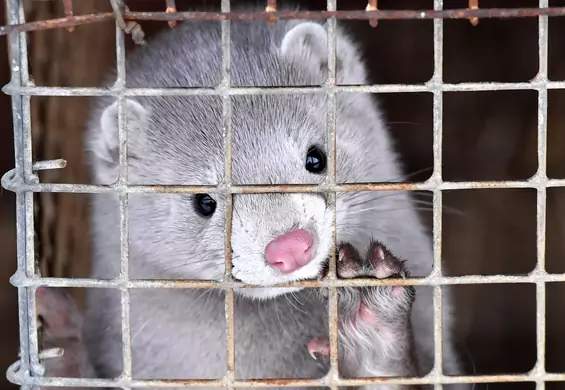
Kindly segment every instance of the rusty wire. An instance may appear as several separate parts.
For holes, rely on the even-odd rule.
[[[367,12],[376,11],[378,10],[378,1],[376,0],[369,0],[366,9]],[[369,20],[370,24],[372,27],[376,27],[378,24],[378,19],[374,18],[373,18]]]
[[[63,4],[65,17],[70,18],[68,17],[73,17],[73,13],[72,0],[62,0]],[[66,28],[70,32],[74,31],[74,26],[70,26]]]
[[[277,11],[277,0],[267,0],[267,4],[265,10],[265,12],[271,13]]]
[[[475,10],[479,9],[479,0],[469,0],[469,9],[471,10]],[[471,16],[470,21],[473,26],[476,26],[478,23],[478,17],[472,17]]]
[[[277,11],[277,0],[267,0],[267,4],[265,8],[265,12],[272,16],[268,20],[269,25],[275,22],[276,22],[276,18],[273,16],[271,15]]]
[[[166,0],[166,8],[165,12],[171,14],[173,14],[177,12],[177,8],[175,2],[175,0]],[[174,27],[177,23],[178,22],[173,20],[168,22],[169,27]]]
[[[324,20],[332,18],[340,20],[398,20],[415,19],[419,20],[430,19],[460,19],[487,18],[518,18],[548,16],[554,17],[565,16],[565,7],[547,7],[545,8],[510,8],[438,10],[379,10],[369,11],[365,10],[317,11],[283,11],[261,12],[174,12],[170,10],[162,12],[137,12],[127,11],[123,12],[123,20],[134,21],[173,21],[240,20],[259,20],[268,21],[273,19],[278,20],[296,19],[307,20]],[[2,26],[0,28],[0,35],[4,35],[14,32],[26,32],[65,27],[70,27],[113,20],[116,16],[111,12],[102,12],[26,23]]]
[[[140,25],[136,21],[132,20],[127,21],[124,17],[124,12],[129,11],[128,7],[123,3],[123,0],[110,0],[111,5],[114,12],[115,17],[117,26],[121,29],[127,33],[131,35],[134,42],[141,45],[145,44],[144,37],[144,33]]]
[[[62,0],[64,8],[64,12],[66,17],[72,17],[73,15],[73,13],[72,0]]]

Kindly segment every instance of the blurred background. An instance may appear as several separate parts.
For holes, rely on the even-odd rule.
[[[443,176],[445,180],[525,180],[537,171],[537,93],[533,91],[445,93],[444,100]],[[536,194],[534,190],[490,190],[451,191],[444,194],[443,264],[445,275],[500,274],[524,274],[532,270],[536,262]],[[478,374],[521,373],[529,371],[536,361],[535,284],[514,285],[461,286],[455,287],[458,325],[457,329],[464,361],[470,371]],[[475,28],[466,20],[444,20],[444,81],[449,83],[482,81],[527,82],[538,73],[538,18],[506,20],[482,19]],[[107,22],[77,27],[72,33],[62,29],[28,33],[30,67],[35,84],[45,86],[99,86],[106,72],[115,65],[114,23]],[[375,29],[364,21],[347,23],[351,31],[362,45],[372,83],[424,83],[433,75],[433,21],[381,21]],[[36,229],[40,245],[39,260],[42,274],[53,276],[87,276],[89,264],[88,202],[84,195],[60,194],[41,194],[36,197]],[[32,99],[32,123],[34,160],[64,158],[69,162],[66,169],[42,172],[41,179],[50,182],[89,183],[82,155],[82,133],[90,99],[85,98],[42,97]],[[392,135],[396,141],[411,181],[424,180],[432,173],[432,96],[429,92],[404,94],[384,94],[380,98]],[[3,257],[0,263],[0,317],[4,320],[0,337],[0,372],[17,359],[18,335],[16,291],[7,281],[16,268],[15,239],[15,196],[3,190],[0,194],[0,235]],[[547,370],[551,372],[565,371],[563,320],[565,316],[565,288],[561,283],[547,286]],[[546,260],[548,272],[564,272],[565,189],[548,189]],[[548,175],[552,178],[565,178],[565,91],[550,91],[548,119]],[[549,19],[549,76],[551,80],[565,80],[565,18]],[[0,93],[0,170],[2,174],[13,167],[13,134],[9,96]],[[29,21],[64,17],[62,1],[27,0],[25,17]],[[432,0],[379,0],[380,9],[432,9]],[[78,0],[73,2],[75,15],[110,10],[107,0]],[[480,0],[480,8],[537,7],[538,0]],[[129,9],[137,11],[163,11],[164,0],[128,0]],[[5,37],[0,37],[0,84],[6,85],[10,80]],[[423,220],[431,227],[431,197],[419,196]],[[215,9],[220,1],[176,1],[180,10],[204,5]],[[167,27],[167,23],[143,22],[142,27],[149,41],[154,33]],[[476,386],[493,389],[535,389],[535,383]],[[338,9],[365,9],[366,1],[338,0]],[[318,9],[325,7],[325,0],[300,1],[305,8]],[[445,0],[445,8],[466,8],[467,0]],[[547,389],[565,389],[565,384],[548,384]],[[1,374],[0,388],[12,388]],[[565,0],[553,0],[550,6],[565,6]],[[128,35],[128,50],[134,46]],[[5,20],[3,6],[0,15]]]

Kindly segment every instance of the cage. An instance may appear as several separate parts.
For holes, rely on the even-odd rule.
[[[472,0],[464,4],[435,0],[427,8],[417,9],[410,1],[403,4],[404,9],[386,9],[386,2],[369,1],[365,8],[338,5],[336,0],[328,0],[323,9],[293,12],[279,11],[277,1],[263,3],[264,12],[242,13],[230,11],[230,0],[222,0],[218,11],[200,12],[178,11],[174,1],[165,1],[166,11],[146,12],[131,10],[118,0],[109,1],[104,12],[75,15],[76,9],[89,6],[69,1],[60,2],[65,16],[47,21],[26,22],[24,0],[5,0],[9,25],[0,28],[2,35],[9,34],[11,81],[3,90],[12,97],[15,157],[15,168],[3,176],[2,187],[16,193],[18,269],[10,281],[18,290],[20,337],[20,360],[8,369],[8,380],[25,388],[36,386],[124,387],[223,387],[236,388],[270,386],[299,387],[319,386],[332,388],[373,384],[442,385],[461,383],[517,386],[523,383],[533,384],[539,390],[565,382],[564,367],[548,362],[546,332],[550,317],[553,325],[560,322],[559,284],[565,282],[565,273],[558,259],[548,264],[545,258],[559,259],[561,252],[559,236],[559,205],[565,183],[559,147],[550,145],[549,141],[560,142],[558,95],[565,86],[559,67],[559,59],[550,62],[550,50],[559,58],[559,34],[563,24],[549,25],[565,14],[565,6],[546,0],[521,8],[490,7]],[[166,280],[132,280],[128,274],[128,199],[131,194],[146,193],[190,194],[200,192],[231,194],[297,192],[325,192],[334,208],[336,192],[385,191],[426,191],[432,193],[431,239],[433,243],[434,267],[429,277],[404,279],[403,285],[432,286],[434,293],[434,368],[427,376],[416,378],[381,378],[347,379],[340,376],[338,370],[338,287],[395,284],[400,282],[376,280],[343,280],[337,277],[334,258],[327,280],[297,282],[292,285],[308,288],[331,288],[329,304],[330,371],[321,379],[237,379],[234,334],[234,288],[247,288],[231,276],[231,258],[227,249],[225,275],[221,281]],[[165,186],[128,184],[124,97],[132,96],[196,96],[203,94],[222,96],[225,136],[225,171],[227,179],[219,186]],[[236,185],[231,182],[232,154],[231,97],[257,94],[310,93],[322,90],[328,97],[328,159],[331,175],[321,185]],[[225,290],[227,368],[225,377],[212,380],[135,379],[132,375],[132,338],[129,320],[130,289],[201,288]],[[432,165],[430,176],[414,182],[341,184],[336,181],[336,93],[368,92],[381,95],[427,93],[431,132],[427,135],[416,135],[414,143],[429,141],[432,151],[422,158]],[[521,373],[449,376],[443,370],[442,321],[442,286],[477,286],[497,284],[532,286],[535,309],[534,367]],[[121,291],[124,374],[115,379],[55,378],[43,377],[42,359],[57,359],[56,351],[40,351],[35,310],[36,302],[35,291],[39,286],[77,288],[114,288]],[[267,22],[286,19],[327,20],[329,43],[329,75],[327,83],[320,87],[241,88],[229,85],[230,20],[255,20]],[[488,205],[492,208],[502,207],[512,191],[531,190],[524,200],[534,206],[529,212],[518,207],[516,212],[524,213],[536,241],[523,255],[531,260],[533,251],[535,264],[521,262],[514,275],[501,265],[481,274],[467,275],[468,264],[460,264],[460,274],[447,275],[442,268],[443,235],[453,224],[446,220],[444,200],[457,191],[499,190],[505,194]],[[54,137],[40,133],[54,130],[32,128],[32,117],[44,115],[38,100],[45,97],[72,98],[86,96],[113,96],[119,100],[120,178],[116,184],[105,186],[66,181],[49,172],[67,167],[65,152],[60,158],[35,158],[46,145],[37,145],[37,139]],[[222,82],[214,88],[173,89],[167,88],[126,88],[126,46],[144,43],[147,21],[169,22],[169,28],[175,28],[175,23],[197,23],[203,20],[221,21],[223,58]],[[359,20],[365,35],[388,27],[387,21],[428,21],[432,40],[427,43],[431,55],[430,78],[422,71],[411,80],[402,79],[357,86],[336,85],[335,33],[336,23],[342,20]],[[446,34],[446,21],[457,20],[459,29],[479,28],[491,19],[522,19],[534,22],[535,38],[529,38],[537,52],[535,75],[496,75],[507,81],[460,80],[445,67],[444,39],[453,39],[453,46],[473,50]],[[66,85],[44,85],[29,69],[28,37],[40,30],[57,31],[70,41],[86,23],[115,23],[115,50],[117,77],[112,88]],[[55,216],[53,194],[112,193],[120,195],[121,255],[120,275],[110,280],[68,277],[72,256],[88,253],[86,243],[68,250],[74,234],[67,231],[79,228],[83,215],[82,201],[66,199],[69,209],[82,210],[73,215],[66,214],[74,223],[66,228],[67,242],[61,243],[51,237]],[[526,131],[514,138],[496,130],[499,124],[481,123],[488,130],[473,136],[461,134],[454,130],[444,133],[446,112],[461,104],[455,95],[462,93],[486,93],[512,93],[531,91],[535,105],[535,132]],[[509,154],[507,142],[524,145],[516,157],[515,172],[492,173],[486,178],[476,171],[490,168],[480,155],[475,157],[476,172],[465,177],[455,170],[445,169],[443,146],[446,141],[487,145],[495,156]],[[230,231],[232,203],[229,199],[227,206],[226,230]],[[492,241],[485,241],[485,252],[500,251]],[[511,117],[524,104],[521,100],[515,107],[507,108]],[[520,239],[510,234],[506,246]],[[556,124],[553,133],[547,132],[552,119]],[[75,172],[74,180],[81,180],[83,173]],[[230,238],[227,233],[224,245],[230,248]],[[36,48],[47,42],[38,37]],[[415,50],[416,45],[400,42],[409,46],[406,50]],[[489,202],[480,196],[470,201]],[[548,235],[549,226],[558,226],[552,233]],[[73,61],[80,64],[80,51]],[[522,256],[519,249],[509,256]],[[53,259],[63,256],[63,265]],[[483,253],[469,254],[471,260]],[[69,51],[78,49],[67,43]],[[554,92],[554,107],[549,101]],[[501,223],[499,229],[512,227]],[[32,99],[38,99],[34,111]],[[460,244],[454,237],[452,246]],[[64,28],[76,30],[68,34]]]

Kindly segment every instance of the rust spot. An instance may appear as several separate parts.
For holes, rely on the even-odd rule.
[[[64,13],[66,17],[71,17],[73,16],[72,1],[73,0],[61,0],[63,1]],[[70,32],[74,31],[74,26],[70,26],[66,29]]]
[[[215,380],[185,379],[164,379],[156,381],[146,381],[146,383],[150,383],[153,386],[157,386],[161,384],[175,384],[181,386],[193,387],[200,386],[207,386],[216,385],[213,387],[223,387],[224,385],[223,381],[219,380]]]
[[[167,189],[167,186],[157,185],[156,185],[152,187],[155,191],[157,193],[162,193],[167,192],[166,187]]]
[[[277,8],[277,1],[275,0],[267,0],[267,5],[265,11],[269,13],[276,12]]]
[[[280,379],[274,378],[276,379],[254,379],[246,380],[245,382],[252,384],[254,387],[263,385],[268,386],[274,385],[277,386],[303,386],[312,384],[312,382],[319,383],[319,380],[314,380],[303,378],[296,378],[288,379],[278,378]]]
[[[378,11],[378,0],[369,0],[368,4],[366,8],[366,11]],[[376,27],[378,24],[378,19],[374,18],[375,19],[370,19],[370,24],[372,27]]]
[[[267,0],[267,4],[265,10],[267,13],[271,14],[277,11],[277,0]],[[271,17],[270,19],[269,17],[268,23],[271,24],[275,22],[277,20],[276,17]]]
[[[469,9],[472,10],[478,10],[479,8],[479,4],[478,0],[469,0]],[[471,16],[470,21],[473,26],[475,26],[478,24],[479,20],[477,17],[472,17]]]
[[[175,0],[166,0],[166,8],[165,12],[170,14],[175,13],[177,12],[176,3],[175,5]],[[175,26],[176,26],[177,22],[174,20],[172,20],[168,22],[169,27],[172,28]]]

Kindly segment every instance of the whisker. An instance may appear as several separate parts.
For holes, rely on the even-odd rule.
[[[394,178],[384,180],[385,183],[403,181],[405,181],[412,177],[416,176],[419,174],[429,171],[433,171],[433,167],[427,167],[409,173],[403,174]]]
[[[473,371],[473,375],[476,375],[477,373],[476,365],[473,357],[467,347],[463,346],[462,347],[463,349],[466,353],[472,365]],[[476,383],[473,383],[471,390],[474,390],[475,388]],[[488,384],[486,384],[486,389],[488,389]]]
[[[298,298],[295,293],[296,292],[291,292],[290,294],[296,301],[299,305],[303,305],[303,304]]]
[[[373,201],[382,199],[394,196],[398,196],[402,194],[406,193],[401,191],[396,191],[393,193],[389,193],[385,195],[381,193],[375,193],[375,196],[367,199],[361,202],[355,203],[349,205],[349,208],[351,208],[365,204]],[[367,195],[366,191],[365,193],[361,193],[364,195]],[[342,212],[346,210],[338,210]]]
[[[350,201],[354,200],[362,196],[364,196],[367,194],[364,192],[351,192],[349,193],[338,193],[336,197],[339,199],[345,197],[347,197],[347,200]]]
[[[411,195],[418,196],[424,196],[429,198],[433,198],[434,194],[432,192],[426,191],[413,191],[412,190]]]
[[[201,260],[185,262],[184,263],[175,265],[164,269],[164,271],[169,271],[184,267],[196,265],[206,263],[215,263],[215,259],[201,259]],[[218,256],[218,260],[222,262],[225,260],[222,256]]]
[[[413,207],[415,208],[408,207],[404,207],[402,208],[381,209],[377,208],[368,208],[357,210],[350,211],[347,215],[356,214],[363,212],[367,212],[371,211],[373,212],[380,213],[398,211],[407,211],[412,209],[414,210],[421,211],[425,211],[432,212],[434,208],[426,207]],[[452,210],[443,210],[447,212],[452,212]],[[466,216],[465,214],[461,214],[461,216]],[[454,213],[458,216],[460,214]],[[344,219],[347,220],[347,218]]]
[[[398,176],[394,177],[386,178],[377,180],[376,183],[389,183],[406,181],[412,177],[413,177],[419,174],[424,173],[428,171],[433,171],[433,167],[427,167],[411,172],[407,173],[403,173]]]
[[[312,295],[312,293],[316,290],[312,288],[311,288],[307,290],[309,290],[309,291],[308,295],[305,297],[305,301],[308,301]],[[298,298],[297,296],[296,299],[302,306],[303,304]]]
[[[394,193],[370,198],[361,202],[356,203],[352,204],[349,208],[336,211],[338,214],[341,213],[353,214],[370,210],[367,208],[359,210],[354,208],[365,204],[385,198],[393,196],[399,195],[399,193]],[[466,213],[456,208],[443,204],[442,205],[442,210],[448,212],[455,214],[455,215],[466,216]],[[426,200],[413,199],[412,201],[414,204],[421,205],[433,206],[433,202],[425,201]],[[378,211],[381,209],[377,208],[374,210]]]
[[[285,326],[284,327],[281,319],[282,318],[280,318],[278,309],[277,300],[274,300],[275,314],[276,312],[277,318],[282,329],[284,333],[288,335],[288,333]]]
[[[461,210],[458,209],[444,204],[442,204],[442,210],[452,212],[450,213],[456,214],[462,216],[467,216],[467,214]],[[414,200],[415,203],[421,205],[426,205],[434,207],[433,206],[433,202],[429,202],[420,200]]]
[[[358,203],[349,204],[349,207],[353,207],[361,205],[372,201],[373,200],[377,200],[395,196],[399,196],[404,195],[408,192],[402,191],[395,190],[397,191],[375,192],[375,196]],[[429,198],[433,198],[433,193],[424,191],[415,191],[407,193],[410,196],[423,196]],[[349,197],[348,201],[354,200],[362,196],[367,196],[367,191],[363,192],[355,193],[357,195]]]
[[[293,308],[304,313],[306,313],[302,310],[301,310],[293,303],[292,302],[288,295],[289,294],[285,294],[285,298]]]

